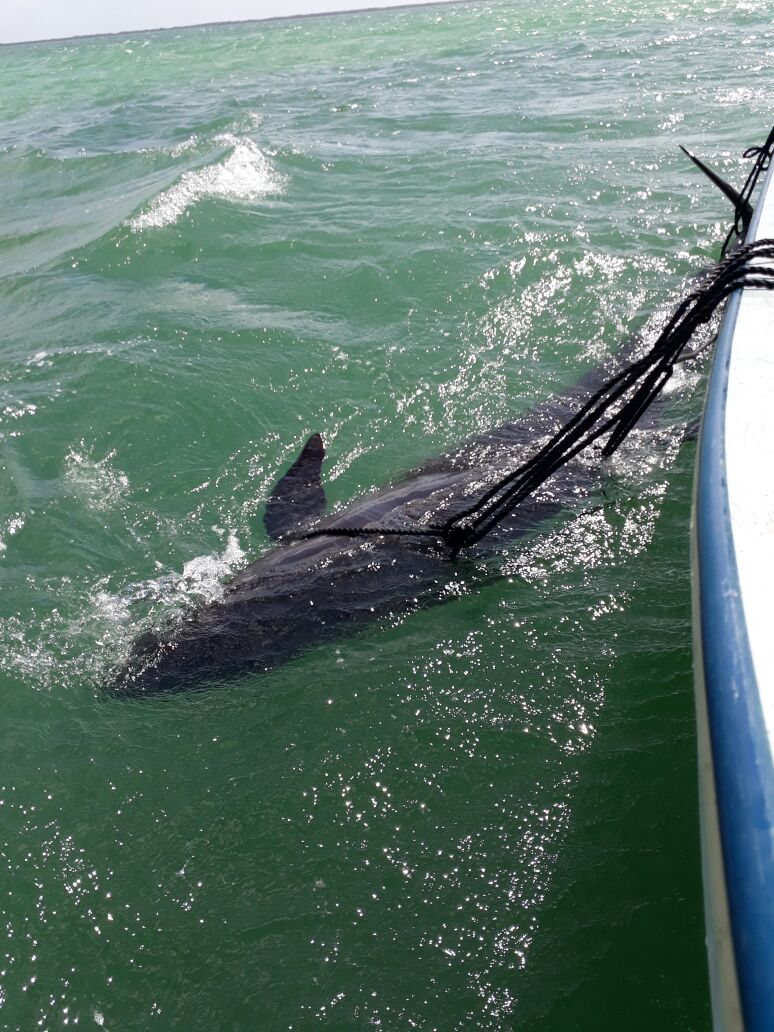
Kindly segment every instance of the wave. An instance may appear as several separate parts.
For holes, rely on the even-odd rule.
[[[233,200],[255,201],[267,196],[284,192],[286,180],[254,142],[248,139],[226,134],[215,141],[233,148],[225,160],[183,174],[178,182],[155,198],[148,209],[129,220],[129,226],[137,232],[150,228],[159,228],[172,224],[193,205],[204,197],[217,197]]]

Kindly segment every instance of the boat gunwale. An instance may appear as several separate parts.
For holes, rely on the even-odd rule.
[[[730,298],[718,338],[707,393],[698,455],[694,524],[696,571],[697,642],[703,675],[696,691],[703,691],[707,715],[727,899],[741,1008],[747,1032],[774,1029],[774,766],[748,634],[733,535],[727,473],[726,436],[726,410],[732,349],[743,293],[740,289]],[[746,241],[756,240],[764,204],[774,204],[774,161],[765,180]]]

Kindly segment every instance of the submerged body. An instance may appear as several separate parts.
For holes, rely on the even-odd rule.
[[[321,516],[326,502],[320,479],[324,450],[319,434],[312,435],[292,468],[279,482],[266,507],[265,525],[277,545],[226,583],[222,597],[194,611],[180,626],[165,633],[149,632],[139,638],[110,687],[114,693],[132,695],[177,691],[275,667],[308,647],[384,614],[402,612],[453,597],[459,590],[459,568],[451,560],[449,549],[438,539],[417,536],[301,537],[306,531],[342,528],[419,528],[447,519],[466,507],[532,454],[623,361],[623,354],[595,369],[564,393],[513,421],[463,443],[457,450],[429,461],[392,485],[364,496],[332,515]],[[575,508],[599,483],[598,467],[580,457],[559,470],[489,535],[466,554],[484,558],[560,511]]]

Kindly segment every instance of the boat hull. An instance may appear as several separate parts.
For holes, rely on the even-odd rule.
[[[692,528],[694,655],[705,907],[714,1028],[723,1031],[743,1029],[753,1032],[774,1029],[774,729],[774,431],[774,293],[748,289],[731,296],[724,316],[710,375],[697,460]],[[771,170],[764,184],[747,241],[774,237],[774,188]]]

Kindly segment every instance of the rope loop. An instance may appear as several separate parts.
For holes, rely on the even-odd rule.
[[[760,177],[769,167],[774,149],[774,127],[773,127],[763,145],[748,148],[743,153],[744,158],[756,158],[740,193],[738,201],[735,207],[734,220],[722,247],[721,254],[725,255],[734,240],[739,241],[743,239],[748,229],[744,215],[744,208],[748,204]]]

